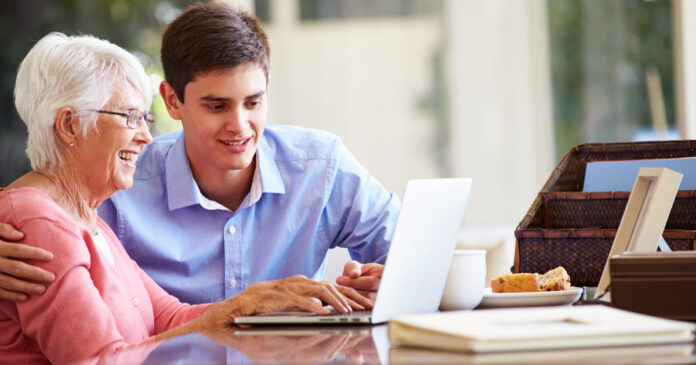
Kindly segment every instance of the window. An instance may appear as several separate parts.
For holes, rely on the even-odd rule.
[[[553,0],[547,2],[549,21],[556,153],[559,158],[573,145],[585,142],[602,142],[676,138],[673,69],[671,2],[666,0],[650,1],[622,0]]]
[[[416,15],[438,15],[440,7],[440,0],[382,0],[378,1],[372,0],[299,0],[300,12],[300,19],[304,21],[311,20],[350,18],[402,17]]]

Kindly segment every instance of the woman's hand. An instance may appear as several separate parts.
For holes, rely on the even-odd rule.
[[[355,289],[332,284],[327,281],[318,282],[301,275],[297,275],[289,278],[263,282],[253,285],[234,297],[212,305],[205,310],[199,319],[201,326],[231,325],[235,317],[263,313],[279,312],[290,308],[325,315],[330,312],[322,304],[329,304],[337,311],[341,313],[348,313],[357,310],[371,309],[375,302],[359,294]]]

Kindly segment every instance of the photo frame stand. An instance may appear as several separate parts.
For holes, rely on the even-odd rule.
[[[609,288],[610,282],[610,273],[609,260],[615,255],[627,252],[656,252],[659,241],[663,233],[683,176],[682,174],[667,168],[640,168],[614,240],[603,270],[594,298],[597,299],[605,295]]]

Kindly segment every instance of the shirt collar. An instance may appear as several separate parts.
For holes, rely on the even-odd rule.
[[[199,196],[201,195],[197,185],[193,178],[185,150],[184,135],[182,132],[174,143],[166,158],[166,166],[165,170],[166,176],[168,204],[170,211],[176,209],[193,205],[199,204]]]
[[[166,158],[166,174],[168,202],[170,211],[181,208],[194,205],[200,205],[204,208],[210,210],[220,209],[227,210],[224,206],[205,197],[200,190],[192,175],[185,149],[184,135],[182,132],[175,142]],[[255,204],[261,197],[263,193],[274,193],[285,194],[285,189],[281,175],[273,158],[273,154],[265,139],[262,138],[256,153],[256,167],[250,192],[240,208],[244,208]]]
[[[261,138],[256,156],[257,168],[254,179],[256,183],[257,174],[260,180],[261,193],[274,193],[283,194],[285,193],[285,189],[282,177],[274,158],[274,154],[266,138]]]

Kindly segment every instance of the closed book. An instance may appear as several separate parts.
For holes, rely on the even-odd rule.
[[[618,346],[547,350],[515,351],[476,353],[445,351],[412,347],[395,346],[389,348],[389,362],[396,364],[498,364],[504,365],[515,364],[655,364],[696,364],[696,356],[694,352],[694,344],[686,343],[678,344],[648,345]]]
[[[562,349],[651,344],[685,343],[694,341],[695,324],[647,316],[601,305],[588,305],[587,306],[514,308],[439,313],[398,317],[389,322],[388,331],[392,344],[477,353],[508,351]]]

